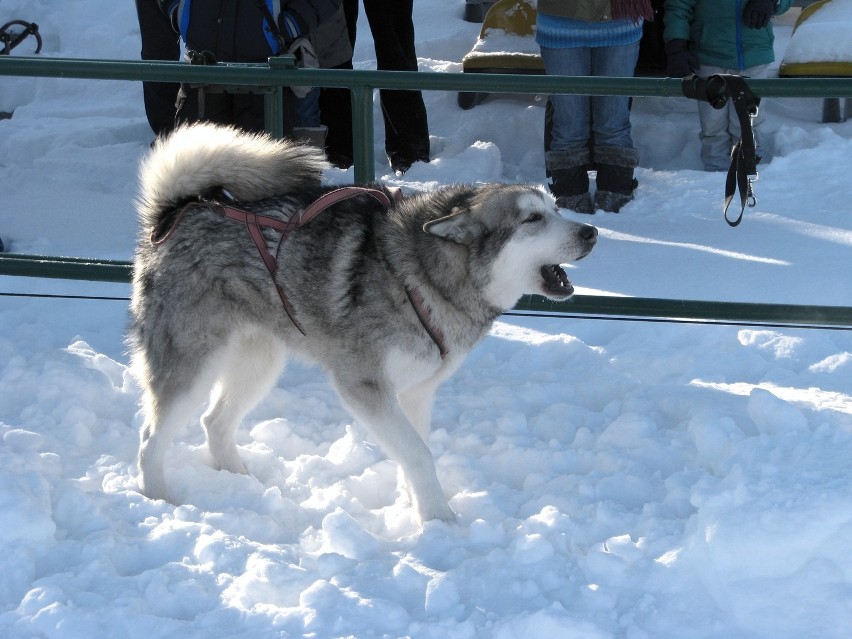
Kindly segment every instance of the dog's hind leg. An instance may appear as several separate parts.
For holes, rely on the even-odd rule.
[[[167,489],[164,472],[165,453],[180,429],[188,423],[209,392],[210,380],[202,376],[192,381],[189,387],[173,392],[156,393],[150,389],[146,392],[147,416],[141,432],[141,440],[138,458],[138,465],[140,473],[140,488],[142,493],[152,499],[161,499],[172,501]],[[164,388],[169,388],[169,384],[163,384]]]
[[[278,378],[284,363],[285,350],[283,341],[257,330],[235,334],[230,340],[218,363],[218,373],[209,408],[201,419],[206,432],[208,446],[215,468],[241,474],[247,473],[238,453],[235,440],[236,430],[247,413],[267,394]]]
[[[415,428],[407,418],[392,393],[381,380],[363,379],[353,384],[334,378],[335,387],[354,416],[368,427],[380,446],[390,459],[400,464],[407,481],[413,490],[417,508],[422,522],[434,519],[453,521],[456,517],[447,502],[437,477],[434,461],[430,450]]]

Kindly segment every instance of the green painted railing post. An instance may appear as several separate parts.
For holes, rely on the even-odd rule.
[[[284,133],[285,93],[282,85],[272,86],[272,92],[264,94],[264,122],[265,130],[271,135],[276,138],[284,138]],[[267,60],[271,71],[283,69],[295,69],[295,57],[291,55],[272,57]]]
[[[354,176],[355,183],[362,184],[370,183],[375,181],[375,163],[373,142],[374,136],[373,113],[373,89],[369,87],[353,87],[351,91],[352,95],[352,121]]]
[[[272,137],[279,138],[284,138],[284,91],[282,86],[272,87],[272,91],[264,94],[264,128]]]
[[[34,57],[0,56],[0,75],[115,80],[186,82],[224,86],[257,87],[264,94],[268,117],[264,122],[272,135],[283,136],[286,93],[283,87],[295,85],[350,88],[352,95],[354,180],[358,183],[375,182],[373,95],[375,89],[470,91],[497,93],[612,95],[677,97],[682,95],[682,82],[678,79],[579,77],[506,74],[455,74],[428,72],[374,71],[331,69],[296,69],[293,56],[272,57],[267,64],[244,64],[190,65],[173,61],[95,60]],[[576,296],[571,303],[556,304],[532,297],[524,298],[517,306],[518,311],[548,312],[687,319],[705,321],[716,319],[739,322],[791,322],[796,325],[808,325],[852,327],[852,307],[801,306],[785,304],[742,304],[721,302],[597,296]],[[121,282],[129,282],[132,265],[128,262],[83,258],[24,255],[3,253],[0,257],[0,275],[7,275]],[[760,97],[797,97],[852,98],[852,78],[781,78],[748,80],[749,87]]]

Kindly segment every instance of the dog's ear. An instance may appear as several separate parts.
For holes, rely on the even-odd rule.
[[[469,245],[484,232],[485,228],[481,221],[471,214],[468,209],[454,208],[450,215],[427,222],[423,226],[423,230],[428,233],[462,245]]]

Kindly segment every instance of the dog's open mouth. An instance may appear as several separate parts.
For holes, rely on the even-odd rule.
[[[543,290],[547,296],[551,297],[562,298],[570,297],[574,293],[574,289],[563,268],[557,264],[541,266],[540,272],[543,279]]]

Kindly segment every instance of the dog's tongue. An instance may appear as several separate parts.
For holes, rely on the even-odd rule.
[[[541,268],[541,274],[544,281],[545,289],[550,293],[556,296],[562,296],[567,297],[573,294],[574,289],[565,272],[560,265],[555,264],[553,265],[546,265]]]

